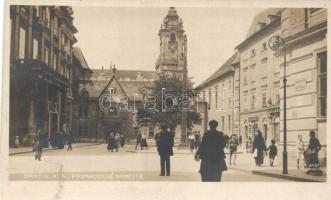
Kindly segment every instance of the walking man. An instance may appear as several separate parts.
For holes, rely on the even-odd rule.
[[[163,124],[161,127],[161,131],[158,138],[157,145],[157,149],[160,157],[160,161],[161,169],[160,176],[170,176],[170,156],[174,155],[173,154],[173,150],[172,148],[174,144],[174,142],[173,138],[170,133],[167,129],[168,128],[167,125]]]
[[[230,139],[229,142],[230,157],[229,160],[230,166],[232,163],[232,156],[233,158],[233,162],[234,166],[236,164],[236,160],[237,152],[238,142],[237,138],[235,134],[233,134]]]
[[[225,162],[225,157],[224,148],[226,144],[226,141],[223,135],[223,133],[216,130],[218,123],[215,119],[209,122],[210,130],[205,133],[202,138],[202,141],[197,152],[196,151],[195,159],[197,160],[201,159],[200,170],[201,178],[203,182],[221,182],[222,172],[228,169]]]

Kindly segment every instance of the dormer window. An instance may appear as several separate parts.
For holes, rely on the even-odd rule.
[[[254,49],[252,49],[251,52],[251,57],[254,57],[256,54]]]

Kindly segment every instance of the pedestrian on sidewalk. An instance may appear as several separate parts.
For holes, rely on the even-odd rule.
[[[20,146],[19,136],[15,136],[14,146],[15,148],[19,148]]]
[[[72,143],[74,142],[74,138],[72,133],[70,131],[67,136],[68,149],[66,150],[70,151],[68,150],[72,151]]]
[[[243,145],[242,144],[242,136],[240,135],[238,140],[239,142],[239,146]]]
[[[200,133],[197,131],[194,136],[195,136],[194,140],[195,138],[195,150],[197,150],[198,149],[201,142],[201,140]]]
[[[223,133],[216,130],[218,123],[216,120],[211,120],[209,123],[210,130],[209,130],[203,135],[201,143],[195,155],[195,158],[197,161],[201,159],[200,170],[201,178],[203,182],[220,182],[222,175],[223,171],[227,170],[227,165],[226,167],[224,148],[226,144],[226,141]]]
[[[193,133],[190,133],[188,137],[189,141],[189,146],[192,153],[195,147],[195,135],[194,137]]]
[[[107,147],[108,151],[109,151],[113,152],[114,148],[115,150],[117,146],[115,138],[115,134],[112,132],[111,131],[110,136],[108,141],[108,145]]]
[[[252,139],[250,135],[246,141],[246,150],[247,154],[249,152],[251,152],[252,144]]]
[[[264,152],[266,149],[266,147],[264,139],[260,130],[257,130],[257,134],[254,139],[253,144],[253,152],[255,156],[255,160],[256,166],[260,166],[259,167],[263,164],[264,156]]]
[[[120,142],[121,148],[123,148],[125,144],[125,139],[123,134],[120,134]]]
[[[298,135],[298,139],[296,144],[297,150],[296,154],[297,160],[297,169],[300,169],[300,159],[302,159],[303,161],[304,157],[304,143],[302,139],[302,135]]]
[[[33,144],[33,148],[34,156],[35,160],[39,160],[40,161],[41,159],[43,147],[43,137],[44,139],[42,131],[39,129],[38,128],[37,134],[34,140]]]
[[[229,147],[228,143],[230,138],[227,134],[224,134],[224,136],[226,144],[226,148],[228,149]]]
[[[236,162],[237,150],[239,143],[238,145],[238,141],[237,138],[235,134],[233,134],[229,140],[229,147],[230,153],[229,162],[230,166],[232,164],[231,160],[232,162],[232,156],[233,158],[233,163],[235,166]]]
[[[136,138],[136,144],[135,149],[136,151],[139,144],[142,151],[143,148],[141,143],[142,135],[140,131],[139,131]]]
[[[275,158],[277,155],[277,146],[275,145],[276,141],[273,139],[271,140],[271,144],[267,149],[268,153],[269,151],[269,156],[270,166],[274,167],[272,166],[274,166],[274,162]]]
[[[148,149],[147,140],[147,139],[149,132],[149,127],[145,125],[140,128],[141,132],[141,145],[142,151],[144,148]]]
[[[174,142],[173,138],[168,130],[167,131],[168,126],[165,124],[164,123],[161,127],[161,132],[159,133],[159,137],[157,146],[157,150],[159,154],[160,158],[160,162],[161,168],[160,176],[170,176],[170,156],[174,155],[173,154],[173,150],[172,148],[174,144]]]
[[[116,152],[118,152],[119,147],[120,149],[120,144],[121,138],[119,133],[117,132],[115,136],[116,146]]]
[[[318,157],[318,152],[320,151],[321,147],[319,140],[317,139],[315,135],[315,131],[311,130],[313,131],[310,131],[310,138],[309,145],[306,151],[305,152],[305,156],[307,160],[307,165],[308,169],[307,174],[318,174],[318,175],[322,174],[322,171],[320,169],[320,165]]]

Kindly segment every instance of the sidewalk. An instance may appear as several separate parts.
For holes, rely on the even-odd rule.
[[[9,148],[9,156],[14,155],[29,153],[33,152],[32,151],[32,147],[22,147],[18,148]],[[88,146],[99,145],[104,143],[74,143],[75,147]],[[50,147],[48,148],[43,148],[43,151],[50,151],[57,150],[59,149]]]
[[[282,164],[281,157],[277,157],[274,167],[270,167],[268,157],[265,157],[264,162],[264,166],[260,167],[255,166],[254,160],[251,153],[244,153],[237,156],[236,165],[229,166],[229,167],[229,169],[248,172],[252,173],[252,174],[264,176],[289,180],[303,182],[326,182],[327,176],[326,177],[327,170],[322,168],[323,174],[322,176],[318,176],[306,174],[306,170],[303,167],[302,162],[298,171],[296,165],[296,158],[289,156],[288,169],[288,174],[282,174]],[[226,161],[228,165],[229,165],[229,157]]]

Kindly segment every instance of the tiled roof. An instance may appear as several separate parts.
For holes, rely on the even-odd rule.
[[[126,94],[130,97],[134,95],[140,94],[141,89],[149,87],[153,84],[157,77],[157,73],[154,71],[130,70],[116,70],[115,73],[116,78],[122,87]],[[115,71],[108,69],[92,69],[93,72],[90,77],[88,83],[83,86],[89,93],[89,97],[98,97],[102,92],[109,82],[113,77]]]
[[[228,72],[232,71],[233,64],[237,63],[239,58],[239,54],[237,52],[233,54],[220,68],[204,81],[195,88],[197,89],[201,89],[205,87],[211,82],[220,77]]]

